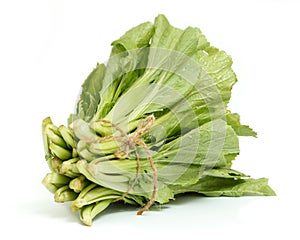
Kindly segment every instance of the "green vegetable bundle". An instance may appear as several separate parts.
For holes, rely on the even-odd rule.
[[[195,192],[208,196],[275,195],[266,178],[254,179],[231,168],[232,162],[239,153],[238,136],[256,136],[255,132],[249,127],[240,123],[239,115],[231,113],[227,108],[233,86],[237,80],[235,74],[231,68],[232,60],[225,52],[211,46],[199,29],[190,27],[183,30],[171,26],[165,16],[159,14],[154,23],[146,22],[131,29],[113,43],[110,57],[107,64],[98,64],[82,85],[82,89],[75,114],[71,114],[67,126],[56,127],[48,117],[43,122],[43,135],[46,159],[51,170],[43,180],[44,185],[54,194],[55,201],[60,202],[72,201],[71,206],[72,211],[80,211],[80,219],[87,225],[91,225],[93,218],[114,202],[118,201],[141,206],[137,214],[141,214],[154,203],[163,204],[175,199],[176,195],[188,192]]]

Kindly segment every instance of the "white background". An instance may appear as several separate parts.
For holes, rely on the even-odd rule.
[[[0,1],[0,79],[1,83],[0,104],[0,134],[1,187],[0,191],[1,215],[1,239],[10,239],[36,237],[45,239],[153,239],[163,237],[174,238],[205,239],[257,239],[277,237],[299,240],[298,224],[299,212],[299,174],[300,168],[299,147],[299,80],[299,42],[300,6],[296,0],[226,1],[193,1],[189,0],[151,1],[141,0],[111,1]],[[182,28],[189,26],[199,27],[211,43],[232,56],[239,81],[234,87],[230,107],[232,111],[240,113],[243,122],[252,126],[260,134],[257,139],[241,138],[241,153],[233,167],[256,177],[269,177],[271,186],[277,191],[278,197],[218,198],[203,198],[195,195],[180,198],[168,205],[154,208],[140,217],[135,215],[136,208],[110,208],[99,217],[91,228],[81,225],[78,216],[70,211],[68,206],[54,203],[52,196],[42,185],[41,180],[49,170],[44,160],[41,133],[41,120],[49,115],[57,125],[66,124],[69,113],[73,111],[75,103],[81,84],[97,62],[106,61],[110,51],[110,43],[132,27],[144,21],[152,21],[159,12],[165,14],[172,25]]]

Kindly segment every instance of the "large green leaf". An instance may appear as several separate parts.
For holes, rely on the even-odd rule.
[[[94,117],[94,120],[105,117],[114,105],[114,101],[127,89],[124,88],[131,85],[139,75],[139,65],[145,61],[145,56],[148,52],[143,49],[149,46],[149,42],[153,34],[154,28],[152,23],[147,22],[139,25],[126,32],[123,36],[113,42],[112,45],[113,46],[110,57],[107,64],[107,70],[103,82],[103,86],[100,92],[101,97],[101,101],[98,107],[98,111]]]
[[[199,182],[193,185],[188,186],[184,187],[180,186],[171,186],[172,190],[177,194],[185,192],[197,192],[203,194],[207,196],[215,197],[224,196],[234,197],[247,196],[276,196],[275,192],[269,187],[268,183],[268,179],[264,178],[256,179],[247,179],[225,178],[207,176],[199,180]]]
[[[86,121],[89,121],[93,117],[97,110],[100,99],[100,91],[102,88],[102,84],[105,73],[106,68],[104,64],[97,64],[96,68],[92,71],[82,85],[82,89],[80,97],[77,103],[76,114],[71,116],[69,120],[69,123],[73,122],[74,119],[80,118]]]

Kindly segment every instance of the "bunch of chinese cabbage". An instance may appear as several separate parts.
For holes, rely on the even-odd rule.
[[[98,64],[82,85],[82,91],[78,100],[75,114],[71,114],[67,126],[56,127],[48,117],[43,122],[43,134],[46,157],[51,173],[47,174],[43,181],[44,185],[54,194],[55,201],[60,202],[72,201],[71,210],[80,211],[80,218],[86,225],[91,225],[93,218],[111,204],[118,201],[141,206],[137,214],[141,214],[154,203],[163,204],[175,199],[176,195],[188,192],[196,192],[206,196],[275,195],[274,191],[269,187],[267,178],[254,179],[231,168],[232,162],[239,153],[238,136],[257,136],[252,129],[240,123],[239,114],[232,114],[227,108],[233,86],[237,80],[235,74],[231,68],[232,60],[225,52],[211,46],[199,29],[190,27],[183,30],[171,26],[165,16],[159,14],[154,23],[146,22],[134,27],[112,43],[111,56],[106,64]]]

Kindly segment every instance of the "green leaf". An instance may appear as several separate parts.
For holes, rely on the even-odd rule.
[[[213,177],[225,178],[236,179],[245,179],[249,178],[249,176],[245,174],[235,170],[226,168],[214,168],[205,172],[203,175]]]
[[[138,66],[140,63],[145,61],[145,56],[148,52],[143,49],[149,46],[149,43],[154,31],[153,24],[148,22],[139,25],[126,32],[126,33],[117,40],[112,43],[113,46],[110,58],[108,62],[105,76],[103,80],[103,86],[100,93],[101,97],[101,100],[96,113],[93,119],[96,120],[105,117],[114,105],[114,99],[116,99],[125,91],[128,86],[130,86],[139,75],[139,70]]]
[[[104,64],[97,64],[96,68],[93,70],[84,82],[82,86],[82,91],[79,99],[77,104],[76,115],[71,116],[70,120],[67,122],[72,123],[76,118],[80,118],[86,121],[90,121],[96,112],[100,99],[100,91],[102,87],[102,83],[106,69]]]
[[[231,68],[232,62],[230,57],[224,52],[212,47],[208,47],[203,50],[197,51],[193,57],[197,64],[186,68],[185,77],[184,79],[189,79],[190,82],[194,82],[195,75],[197,80],[192,91],[187,91],[184,100],[175,105],[171,109],[171,110],[157,119],[153,129],[160,125],[157,130],[158,138],[160,139],[162,133],[160,129],[164,129],[167,136],[182,132],[188,131],[196,126],[219,118],[226,120],[226,107],[231,95],[231,90],[236,81],[236,77]],[[184,88],[180,85],[189,85],[180,78],[181,84],[176,83],[171,86],[173,89]]]
[[[226,116],[227,122],[235,131],[238,136],[248,136],[257,137],[257,134],[253,129],[246,125],[242,125],[240,122],[240,118],[239,114],[235,113],[230,113],[232,112],[228,111]]]
[[[153,35],[154,31],[154,27],[152,23],[150,22],[145,22],[133,28],[128,31],[122,36],[119,39],[112,42],[113,50],[112,49],[112,54],[117,54],[121,52],[126,51],[133,49],[143,48],[148,46],[149,42]]]
[[[188,186],[184,187],[174,186],[172,188],[176,195],[177,194],[185,192],[196,192],[212,197],[227,196],[231,197],[250,196],[276,196],[275,192],[268,186],[268,179],[264,178],[257,179],[242,179],[228,178],[214,177],[208,176],[199,180],[199,182],[193,185]]]
[[[170,109],[176,102],[183,100],[192,88],[195,81],[190,83],[182,78],[177,72],[184,72],[188,61],[194,61],[189,58],[202,46],[208,44],[199,29],[189,27],[185,30],[178,29],[171,26],[163,15],[159,15],[156,20],[154,25],[155,31],[151,41],[146,69],[143,75],[136,79],[132,80],[133,84],[126,91],[117,101],[111,111],[104,118],[121,125],[125,122],[130,123],[142,118],[149,113]],[[130,120],[126,117],[130,115]],[[137,126],[132,125],[133,128]],[[192,70],[193,74],[195,69]]]

